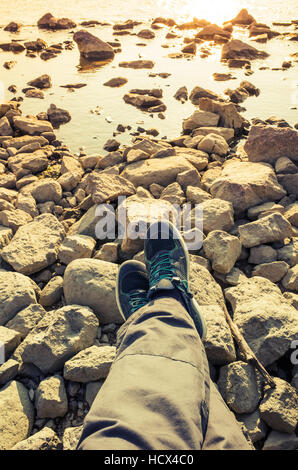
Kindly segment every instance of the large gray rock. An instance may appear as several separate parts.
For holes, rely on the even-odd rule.
[[[280,200],[286,193],[284,189],[280,185],[277,180],[274,172],[272,168],[266,164],[260,163],[242,162],[238,160],[229,160],[223,166],[222,173],[212,184],[210,190],[213,197],[229,201],[233,204],[234,209],[236,213],[242,213],[252,206],[255,206],[264,202]]]
[[[20,383],[16,381],[12,381],[0,390],[0,406],[1,410],[0,421],[0,450],[10,450],[14,445],[28,437],[31,433],[34,421],[34,409],[29,398],[27,389]]]
[[[251,413],[255,411],[262,397],[262,388],[261,383],[256,374],[255,369],[252,365],[239,361],[227,365],[221,368],[219,378],[217,383],[219,390],[225,401],[232,410],[238,414],[247,413]]]
[[[242,243],[246,248],[250,248],[256,246],[266,243],[270,243],[280,241],[282,241],[286,238],[292,236],[293,232],[291,225],[281,214],[277,213],[272,214],[267,216],[250,223],[239,226],[240,239]]]
[[[238,285],[225,290],[226,298],[231,304],[234,312],[233,319],[236,324],[245,338],[247,342],[264,366],[271,364],[285,354],[291,347],[291,342],[297,339],[298,329],[297,312],[295,308],[291,306],[281,294],[280,289],[270,281],[261,277],[254,277]]]
[[[73,224],[68,233],[69,236],[77,234],[78,235],[85,235],[91,237],[96,238],[96,227],[97,223],[104,220],[107,214],[113,219],[113,216],[115,219],[115,213],[107,207],[106,213],[101,213],[97,205],[92,205],[82,217],[74,224]],[[117,238],[116,237],[115,233],[113,238]]]
[[[277,387],[273,389],[266,386],[265,395],[260,405],[260,413],[263,420],[273,429],[280,432],[289,433],[294,433],[298,420],[298,397],[297,390],[292,387],[289,383],[279,378],[274,378]]]
[[[115,296],[115,290],[116,278],[118,270],[118,266],[112,263],[94,259],[80,259],[72,262],[67,266],[64,277],[64,293],[67,304],[74,304],[89,306],[99,318],[100,323],[124,323],[117,306]]]
[[[200,305],[200,310],[206,322],[207,328],[207,335],[205,340],[203,341],[208,360],[215,365],[222,365],[236,360],[236,354],[233,340],[231,332],[226,320],[224,313],[220,305]],[[212,283],[215,283],[214,279]]]
[[[166,186],[174,182],[178,174],[194,168],[187,160],[187,159],[181,156],[171,156],[173,157],[158,158],[154,158],[140,161],[127,165],[125,169],[120,175],[133,183],[135,187],[140,186],[148,187],[153,183],[162,184],[160,185]]]
[[[16,451],[41,451],[58,450],[62,450],[62,445],[61,441],[57,435],[52,429],[48,427],[44,427],[42,430],[29,437],[29,438],[20,442],[14,446],[11,450]]]
[[[65,231],[63,225],[58,221],[54,215],[50,214],[42,214],[34,219],[34,221],[25,225],[20,228],[8,246],[4,248],[1,254],[2,258],[14,268],[18,272],[29,275],[37,272],[48,266],[56,261],[59,247],[65,235]]]
[[[14,358],[19,358],[26,364],[32,364],[39,368],[45,374],[56,371],[62,368],[65,362],[80,351],[92,345],[97,334],[98,320],[90,308],[77,305],[70,305],[55,311],[48,312],[33,331],[29,334],[17,349],[14,354]]]
[[[20,311],[32,304],[36,304],[37,300],[36,296],[39,292],[38,286],[29,278],[21,274],[17,273],[0,270],[0,325],[4,325],[16,315]]]
[[[83,258],[91,258],[92,253],[94,248],[95,248],[96,242],[94,238],[83,235],[71,235],[66,237],[60,247],[58,255],[60,262],[67,264],[76,259]]]
[[[68,410],[68,403],[66,391],[63,378],[58,375],[54,375],[56,376],[49,377],[41,381],[35,392],[35,406],[38,418],[51,418],[64,417]]]
[[[256,126],[252,126],[247,140],[243,149],[246,151],[249,161],[256,162],[262,161],[273,164],[281,157],[287,157],[294,161],[298,161],[298,132],[290,127],[282,127],[284,128],[269,126]]]
[[[80,382],[84,383],[91,382],[106,378],[109,372],[111,366],[115,358],[116,352],[116,348],[113,346],[104,346],[100,347],[96,346],[92,346],[82,351],[64,364],[64,372],[63,374],[65,379],[75,382]]]
[[[75,33],[73,39],[77,43],[81,56],[89,60],[101,61],[105,60],[114,59],[114,50],[110,45],[91,34],[87,30],[82,30]]]

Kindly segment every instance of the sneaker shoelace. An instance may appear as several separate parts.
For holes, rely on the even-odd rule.
[[[135,290],[129,293],[129,302],[131,313],[133,313],[144,306],[148,303],[146,291],[139,289],[140,290]]]
[[[175,269],[173,261],[170,256],[168,252],[164,252],[164,253],[156,255],[151,264],[150,273],[150,289],[154,286],[162,279],[167,279],[173,282],[174,279],[176,284],[178,282],[182,284],[185,290],[187,291],[187,281],[182,280],[177,278]]]

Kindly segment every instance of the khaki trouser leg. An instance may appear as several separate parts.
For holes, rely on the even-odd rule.
[[[162,297],[152,301],[146,306],[134,313],[118,331],[117,354],[108,377],[95,400],[86,419],[78,449],[133,450],[147,449],[152,450],[193,450],[205,448],[220,448],[248,449],[249,447],[238,424],[213,385],[210,393],[210,380],[208,363],[203,345],[191,319],[180,302],[172,297]],[[210,421],[207,414],[214,402],[214,409],[209,412]]]

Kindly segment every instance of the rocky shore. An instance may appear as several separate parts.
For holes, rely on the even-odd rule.
[[[121,210],[125,211],[128,221],[136,223],[147,222],[144,213],[135,210],[136,206],[150,208],[153,213],[169,213],[173,204],[190,203],[203,209],[203,246],[191,253],[191,288],[207,321],[208,333],[205,343],[212,378],[254,448],[268,450],[298,450],[297,424],[298,418],[298,313],[298,125],[292,126],[280,117],[248,120],[242,115],[244,101],[260,94],[260,90],[248,80],[243,80],[239,86],[220,95],[199,85],[189,92],[184,86],[174,95],[177,100],[194,104],[193,113],[181,122],[181,136],[159,139],[159,129],[139,127],[133,134],[130,145],[121,145],[116,135],[132,130],[120,124],[104,145],[105,154],[74,153],[68,145],[57,138],[55,130],[71,121],[70,113],[54,104],[35,116],[22,114],[22,96],[0,104],[0,341],[5,347],[5,362],[0,367],[0,450],[74,450],[81,432],[83,420],[107,376],[114,359],[116,333],[122,322],[115,300],[115,284],[118,267],[122,261],[133,258],[143,260],[142,241],[118,237],[118,218]],[[266,25],[258,23],[245,9],[237,17],[221,26],[195,19],[190,23],[178,25],[173,19],[157,18],[150,27],[139,31],[140,41],[151,39],[159,27],[167,26],[169,40],[181,31],[190,31],[180,54],[196,54],[206,41],[222,44],[221,60],[231,67],[231,74],[215,74],[217,80],[231,79],[234,67],[244,67],[245,75],[250,76],[252,61],[264,59],[268,53],[233,37],[234,24],[247,29],[256,42],[271,41],[278,33]],[[49,46],[41,39],[24,43],[13,41],[0,45],[0,49],[38,55],[44,60],[49,60],[68,48],[78,47],[83,61],[113,61],[121,41],[108,44],[84,29],[98,23],[94,20],[78,26],[71,42]],[[165,120],[167,106],[162,89],[135,88],[123,95],[126,104]],[[252,365],[244,362],[224,316],[223,305],[227,305],[230,315],[251,348],[273,378],[276,388],[270,388]],[[115,219],[116,229],[106,241],[97,238],[96,229],[102,218],[96,210],[99,204],[108,203]],[[24,95],[39,98],[52,86],[50,75],[44,74],[26,84]],[[57,19],[48,13],[38,21],[38,28],[50,30],[73,29],[78,25],[68,19]],[[148,69],[154,74],[154,61],[136,59],[119,63],[120,68]],[[130,20],[113,26],[115,36],[130,34],[139,23]],[[126,78],[118,76],[104,86],[119,87],[126,83]],[[17,32],[22,26],[12,22],[4,29]],[[65,85],[73,91],[86,85],[82,82]],[[289,33],[285,40],[297,41],[297,33]],[[292,67],[298,56],[281,67]],[[126,203],[119,202],[118,196],[126,196]]]

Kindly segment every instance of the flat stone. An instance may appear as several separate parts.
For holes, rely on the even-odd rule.
[[[34,409],[29,398],[27,389],[19,382],[13,380],[0,390],[0,405],[1,409],[0,428],[0,450],[8,450],[12,449],[14,445],[30,436],[34,422]]]
[[[65,236],[65,232],[62,224],[51,214],[44,214],[35,218],[33,222],[20,227],[18,231],[8,246],[3,249],[1,255],[3,259],[13,267],[16,271],[26,275],[35,273],[55,262],[57,258],[58,250],[60,244]]]
[[[297,450],[298,446],[298,437],[294,434],[283,433],[276,431],[272,430],[269,434],[265,442],[262,450],[270,450],[268,451],[277,450],[285,451],[290,450]]]
[[[15,445],[12,449],[14,451],[43,451],[62,450],[62,444],[56,433],[52,429],[48,427],[44,427],[42,430],[29,437],[28,439],[22,441]]]
[[[260,245],[266,243],[270,243],[283,240],[288,237],[291,237],[292,233],[292,229],[291,225],[281,214],[277,213],[272,214],[250,223],[242,225],[239,228],[240,239],[242,244],[247,248],[249,248]]]
[[[18,273],[0,270],[0,325],[4,325],[16,315],[20,311],[32,304],[37,304],[37,299],[36,297],[39,292],[39,288],[30,278]]]
[[[286,433],[294,433],[298,419],[298,398],[297,391],[287,382],[279,378],[273,378],[277,388],[272,389],[267,386],[265,390],[265,394],[260,406],[260,413],[262,418],[273,430]]]
[[[217,126],[219,121],[219,117],[217,114],[207,111],[197,110],[188,118],[183,121],[183,131],[191,131],[200,127],[210,127]]]
[[[137,69],[141,69],[145,68],[146,69],[150,69],[154,67],[154,62],[150,60],[137,60],[133,61],[127,61],[121,62],[119,63],[119,67],[130,68]]]
[[[13,120],[14,126],[21,131],[27,134],[32,135],[39,135],[45,132],[53,132],[53,128],[51,123],[47,121],[40,120],[33,118],[28,118],[21,116],[17,116],[13,118]]]
[[[252,277],[234,287],[225,289],[225,295],[227,299],[231,304],[234,313],[233,318],[240,331],[253,351],[264,366],[271,364],[281,357],[291,348],[291,344],[297,336],[298,330],[297,313],[294,307],[292,307],[282,295],[279,288],[270,281],[262,277]]]
[[[112,201],[116,199],[120,196],[130,196],[135,193],[135,188],[131,181],[128,181],[125,177],[121,176],[104,173],[95,173],[95,172],[89,175],[87,189],[89,194],[92,194],[92,199],[95,204],[101,204],[107,201]]]
[[[92,346],[84,350],[65,363],[63,375],[66,380],[70,380],[76,382],[86,383],[91,381],[95,381],[106,378],[109,372],[111,366],[115,358],[116,350],[115,346],[104,346],[100,347],[96,346]]]
[[[39,368],[45,374],[54,372],[62,368],[65,362],[80,351],[92,345],[97,334],[98,321],[94,314],[90,308],[77,305],[70,305],[59,309],[48,312],[38,324],[36,328],[28,335],[15,352],[15,357],[20,357],[25,364],[32,364]]]
[[[193,166],[188,162],[186,158],[179,156],[172,156],[174,157],[156,158],[139,161],[126,166],[125,170],[121,174],[122,177],[132,182],[135,187],[141,186],[148,187],[153,183],[161,184],[162,186],[166,186],[174,182],[178,174],[187,170],[193,169]]]
[[[260,163],[241,162],[237,160],[229,160],[223,167],[220,176],[215,180],[211,186],[210,191],[213,197],[230,201],[233,205],[235,212],[239,214],[245,211],[249,208],[268,201],[274,201],[279,200],[286,194],[284,190],[279,184],[276,178],[274,171],[267,165]]]
[[[221,366],[219,378],[217,384],[220,392],[230,409],[239,414],[246,413],[251,413],[255,411],[262,397],[261,392],[261,385],[255,371],[255,369],[252,365],[239,361],[237,361],[222,367]]]
[[[41,381],[35,392],[35,407],[37,411],[37,416],[40,418],[51,418],[64,417],[68,410],[68,402],[63,378],[59,375],[55,375]]]
[[[64,276],[64,293],[67,304],[71,304],[84,305],[90,307],[98,317],[101,324],[111,323],[112,322],[122,324],[123,320],[116,303],[115,294],[115,288],[116,278],[118,270],[118,266],[112,263],[95,259],[83,259],[72,261],[67,267]]]

